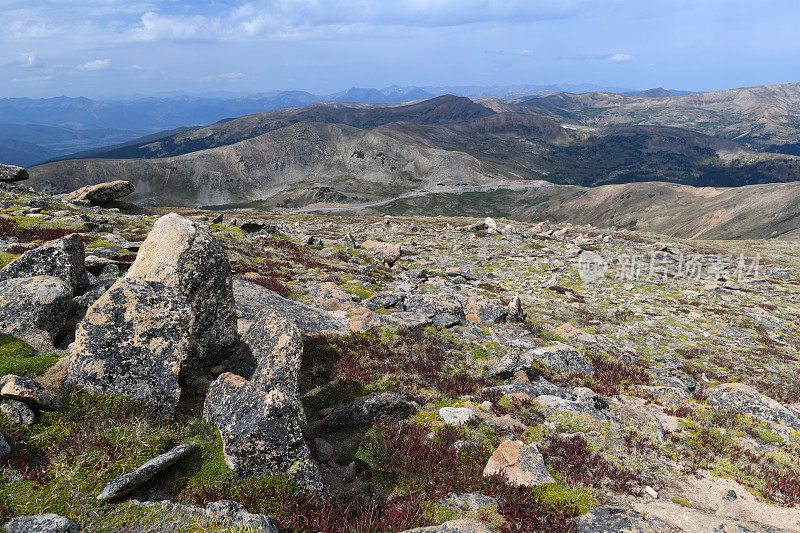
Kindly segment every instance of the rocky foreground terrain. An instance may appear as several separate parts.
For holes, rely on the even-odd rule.
[[[147,212],[121,202],[131,187],[124,182],[88,187],[65,196],[44,195],[13,183],[26,175],[13,168],[0,175],[0,277],[0,517],[5,531],[407,531],[638,531],[800,531],[800,261],[794,240],[712,241],[673,239],[633,231],[449,217],[351,217],[178,209]]]

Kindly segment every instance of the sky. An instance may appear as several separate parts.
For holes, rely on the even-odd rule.
[[[703,91],[755,85],[800,81],[800,0],[248,0],[0,0],[0,80],[0,97],[88,96],[106,98],[174,92],[243,94],[276,90],[302,90],[325,95],[351,87],[484,85],[582,83],[637,89],[657,87]]]

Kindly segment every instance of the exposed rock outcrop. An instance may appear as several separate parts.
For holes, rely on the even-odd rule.
[[[69,201],[87,201],[93,204],[105,204],[132,194],[135,190],[134,186],[131,182],[123,180],[117,180],[115,181],[107,182],[94,185],[88,185],[64,195],[63,199]]]
[[[0,333],[11,335],[25,341],[38,352],[46,352],[54,350],[54,340],[65,323],[72,291],[61,279],[51,276],[33,276],[35,277],[13,278],[0,282]]]

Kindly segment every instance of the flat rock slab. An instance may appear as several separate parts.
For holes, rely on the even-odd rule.
[[[62,516],[51,513],[38,515],[17,517],[10,520],[3,527],[4,533],[78,533],[79,527],[76,523]]]
[[[644,515],[634,510],[621,507],[598,507],[586,514],[575,519],[575,524],[579,533],[655,533],[660,530],[654,528]]]
[[[63,199],[69,201],[88,201],[93,204],[98,204],[107,203],[112,201],[132,194],[135,190],[134,186],[131,182],[123,180],[118,180],[92,185],[88,185],[71,192],[63,195]]]
[[[800,432],[800,418],[777,401],[758,392],[750,386],[738,383],[728,383],[706,390],[707,401],[717,407],[728,409],[753,416],[761,420],[786,425]]]
[[[68,380],[93,393],[116,394],[147,402],[149,406],[170,416],[174,414],[181,392],[178,377],[194,343],[191,335],[194,316],[186,300],[178,290],[160,283],[121,278],[91,306],[77,328],[71,351]]]
[[[564,343],[558,343],[554,345],[528,350],[523,353],[511,352],[499,360],[488,372],[489,376],[507,377],[519,371],[529,371],[534,369],[538,363],[564,371],[587,374],[594,373],[594,367],[580,353],[576,348]]]
[[[373,393],[343,405],[337,406],[323,418],[308,425],[305,429],[305,433],[309,439],[319,437],[328,432],[342,429],[368,426],[377,421],[384,422],[395,422],[406,418],[416,413],[416,407],[401,395],[396,393],[388,392],[384,393]]]
[[[124,496],[151,479],[156,475],[165,470],[200,447],[194,443],[185,443],[177,446],[171,450],[148,461],[133,471],[122,475],[106,485],[103,490],[97,497],[98,500],[108,500]]]
[[[478,521],[470,519],[460,519],[446,522],[437,526],[433,526],[416,528],[404,531],[403,533],[490,533],[491,529],[484,524]]]
[[[29,175],[26,169],[21,167],[12,165],[0,164],[0,182],[12,182],[23,181],[29,179]]]
[[[66,283],[70,290],[72,296],[88,288],[89,284],[85,263],[85,249],[83,241],[79,234],[72,234],[67,236],[51,241],[37,248],[29,250],[0,270],[0,281],[16,278],[26,278],[36,276],[51,276],[59,278]]]
[[[11,449],[9,445],[2,434],[0,432],[0,459],[7,457],[11,454]]]
[[[38,352],[42,353],[54,350],[54,338],[66,322],[72,291],[61,279],[51,276],[37,276],[31,277],[10,279],[0,282],[0,333],[16,337],[26,342]]]
[[[372,252],[376,258],[391,266],[402,256],[402,246],[399,244],[395,244],[374,240],[367,240],[362,243],[361,247]]]
[[[556,482],[549,473],[542,457],[534,445],[527,445],[520,441],[506,440],[499,445],[490,458],[483,472],[483,476],[500,475],[505,476],[509,484],[516,486],[533,486]]]
[[[425,315],[411,312],[392,312],[380,314],[379,313],[372,315],[381,324],[392,326],[402,329],[413,329],[427,326],[432,324],[431,318]]]
[[[444,407],[439,410],[439,416],[443,423],[450,425],[459,426],[465,424],[477,416],[475,412],[472,409],[464,407],[460,408],[454,407]]]
[[[298,419],[299,406],[284,393],[277,390],[265,392],[243,378],[232,373],[224,373],[212,383],[204,404],[204,418],[215,424],[221,434],[225,459],[230,468],[243,475],[269,474],[274,476],[287,475],[303,487],[313,491],[322,490],[322,483],[319,469],[312,459],[310,451],[304,442]]]
[[[11,374],[3,377],[0,381],[0,395],[4,398],[23,402],[40,410],[60,410],[63,405],[63,399],[60,394],[54,392],[46,389],[37,382],[31,378],[18,376]]]
[[[242,334],[246,333],[246,329],[266,311],[270,310],[289,318],[295,323],[304,338],[312,336],[326,334],[343,335],[349,332],[343,323],[328,312],[305,304],[284,298],[270,290],[250,282],[238,280],[233,280],[233,287],[236,309]],[[243,329],[243,323],[247,324]]]
[[[0,407],[0,411],[7,416],[12,423],[17,424],[32,425],[35,420],[35,412],[25,403],[15,400],[6,400]]]

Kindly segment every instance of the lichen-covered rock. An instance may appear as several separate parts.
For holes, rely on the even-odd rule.
[[[364,300],[361,304],[368,309],[375,311],[379,309],[386,309],[396,307],[401,300],[399,295],[392,293],[378,293]]]
[[[29,179],[29,175],[26,169],[18,166],[12,165],[0,164],[0,182],[10,182],[23,181]]]
[[[241,374],[258,388],[264,391],[279,390],[288,395],[296,404],[300,405],[298,386],[298,376],[303,347],[302,337],[295,324],[283,316],[266,309],[243,335],[234,366],[245,371]]]
[[[233,289],[240,332],[244,333],[264,312],[270,310],[291,319],[299,329],[304,338],[317,335],[328,334],[347,334],[347,328],[329,312],[306,305],[302,303],[284,298],[270,290],[250,282],[238,280],[233,280]]]
[[[92,185],[88,185],[66,194],[63,196],[64,200],[71,201],[87,201],[93,204],[103,204],[132,194],[135,190],[134,186],[131,182],[123,180],[118,180]]]
[[[320,437],[327,432],[348,428],[352,428],[368,426],[377,421],[382,422],[395,422],[408,417],[416,412],[416,407],[401,395],[396,393],[388,392],[384,393],[373,393],[343,405],[337,406],[323,418],[308,425],[305,430],[307,437],[312,438]]]
[[[271,518],[265,515],[259,514],[252,514],[246,511],[242,505],[237,502],[229,500],[220,500],[209,503],[206,508],[206,515],[217,524],[229,527],[241,527],[251,531],[256,531],[260,533],[278,533],[278,529]]]
[[[222,437],[225,460],[230,468],[244,475],[287,475],[304,487],[311,490],[321,490],[322,484],[319,469],[313,461],[309,450],[304,441],[298,420],[299,406],[283,392],[276,390],[265,392],[243,378],[230,373],[225,373],[212,383],[204,405],[204,417],[218,428]]]
[[[469,320],[482,323],[492,323],[501,322],[505,320],[508,314],[508,308],[498,301],[490,299],[484,296],[474,296],[469,298],[464,308],[464,312]]]
[[[84,291],[89,285],[87,274],[84,263],[85,253],[84,243],[78,234],[72,234],[47,243],[35,249],[29,250],[0,270],[0,282],[14,278],[23,278],[37,276],[51,276],[59,278],[67,284],[73,295]]]
[[[405,301],[405,306],[407,311],[413,312],[432,317],[435,315],[451,315],[460,319],[464,319],[464,309],[460,300],[455,294],[444,293],[426,294],[414,294],[407,297]]]
[[[20,401],[9,399],[0,405],[0,410],[12,423],[17,424],[32,425],[35,420],[35,412],[26,404]]]
[[[40,410],[59,410],[63,405],[63,399],[60,394],[46,389],[32,378],[10,374],[3,377],[0,381],[0,394],[3,398],[20,401],[32,406]]]
[[[16,517],[5,523],[3,529],[5,533],[78,533],[79,529],[78,525],[65,517],[51,513],[39,515]]]
[[[153,458],[131,472],[121,475],[106,485],[103,490],[97,497],[98,500],[108,500],[124,496],[151,479],[157,474],[165,470],[187,455],[198,449],[198,445],[194,443],[187,443],[176,446],[169,451]]]
[[[444,424],[458,426],[465,424],[477,416],[475,412],[472,409],[464,407],[459,408],[457,407],[443,407],[439,409],[439,416]]]
[[[491,529],[481,522],[471,519],[459,519],[446,522],[440,525],[416,528],[404,531],[403,533],[490,533]]]
[[[635,510],[619,507],[598,507],[586,514],[575,519],[575,524],[579,533],[654,533],[657,531],[648,522],[645,516]]]
[[[165,286],[175,288],[185,297],[193,312],[192,335],[197,341],[193,348],[195,352],[189,363],[192,370],[204,371],[220,363],[227,349],[234,345],[237,339],[237,328],[236,313],[228,256],[213,235],[207,225],[193,222],[172,212],[158,219],[150,233],[139,249],[136,259],[126,274],[127,278],[161,283]]]
[[[372,252],[374,256],[388,265],[391,266],[402,256],[402,246],[399,244],[394,244],[376,240],[367,240],[362,243],[361,247]]]
[[[577,349],[562,342],[557,344],[529,350],[523,353],[511,352],[505,356],[489,370],[489,376],[509,376],[519,371],[531,371],[538,363],[567,372],[590,374],[595,371],[593,365],[584,358]]]
[[[500,475],[505,476],[509,484],[516,486],[532,486],[555,482],[545,466],[543,458],[534,445],[527,445],[520,441],[506,440],[499,445],[490,458],[483,472],[483,476]]]
[[[737,383],[728,383],[706,390],[706,395],[709,403],[720,408],[728,409],[747,414],[764,421],[778,423],[792,428],[800,432],[800,418],[778,402],[758,392],[748,385]]]
[[[68,381],[79,385],[93,393],[117,394],[146,401],[156,409],[170,415],[174,413],[180,394],[179,377],[193,349],[194,316],[184,296],[176,289],[157,282],[123,278],[119,280],[91,306],[78,326],[72,347]]]
[[[65,323],[72,291],[61,279],[51,276],[36,276],[30,277],[8,279],[0,283],[0,333],[16,337],[24,341],[40,353],[54,350],[54,340]]]

